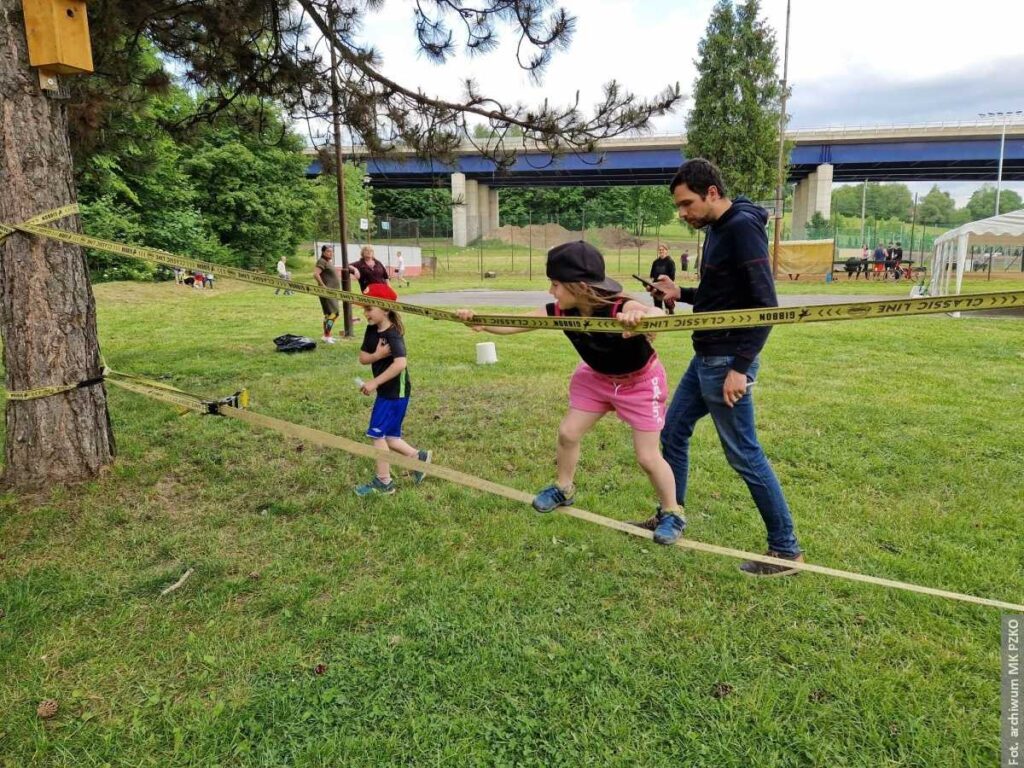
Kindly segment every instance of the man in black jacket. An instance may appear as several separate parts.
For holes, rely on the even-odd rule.
[[[729,463],[745,482],[767,528],[768,556],[779,559],[778,566],[748,560],[739,567],[746,573],[759,576],[782,575],[795,572],[786,562],[804,560],[794,532],[793,519],[777,478],[756,437],[752,386],[759,367],[759,354],[769,335],[770,327],[694,331],[693,336],[695,354],[674,395],[662,434],[663,452],[675,475],[679,505],[684,506],[687,484],[689,441],[697,421],[710,413]],[[778,306],[767,240],[767,212],[743,197],[728,198],[718,167],[705,159],[690,159],[681,166],[669,186],[681,218],[693,227],[707,228],[698,288],[681,288],[662,276],[657,282],[666,298],[676,298],[694,305],[694,313]],[[660,514],[654,538],[661,543],[673,543],[685,529],[685,519],[673,514]]]
[[[657,257],[653,262],[650,269],[650,277],[653,282],[664,275],[674,282],[676,274],[675,264],[669,254],[668,245],[662,244],[658,246]],[[659,292],[648,290],[652,295],[654,306],[660,308],[664,307],[668,315],[674,314],[675,302],[670,299],[666,300]]]

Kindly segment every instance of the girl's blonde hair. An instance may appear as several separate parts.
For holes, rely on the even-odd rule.
[[[587,283],[579,282],[561,283],[576,300],[581,315],[592,315],[594,310],[602,306],[611,306],[619,299],[624,297],[619,293],[612,293],[595,288]]]

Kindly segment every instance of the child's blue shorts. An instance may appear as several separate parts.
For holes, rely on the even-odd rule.
[[[374,403],[366,436],[374,439],[378,439],[391,437],[399,439],[402,435],[402,425],[408,407],[409,397],[392,399],[377,397]]]

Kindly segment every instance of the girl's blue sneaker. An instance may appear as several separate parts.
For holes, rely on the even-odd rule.
[[[375,476],[371,482],[366,484],[360,485],[354,489],[357,496],[363,497],[375,494],[389,495],[395,493],[396,486],[393,480],[385,483]]]
[[[667,545],[674,544],[682,535],[686,526],[686,521],[678,515],[671,513],[666,513],[662,515],[654,532],[654,541],[659,544]]]
[[[574,500],[574,496],[571,491],[568,495],[559,487],[554,484],[543,489],[537,494],[532,503],[533,507],[539,512],[545,513],[551,511],[560,506],[570,506]]]

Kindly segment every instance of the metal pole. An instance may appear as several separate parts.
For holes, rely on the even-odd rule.
[[[787,0],[786,27],[784,49],[784,66],[779,121],[779,146],[776,195],[775,229],[774,233],[772,265],[773,277],[777,275],[778,269],[778,258],[781,236],[784,176],[785,172],[785,137],[788,72],[789,33],[790,27],[790,0]]]
[[[620,234],[617,239],[618,239],[618,273],[622,275],[622,242],[623,238]],[[626,231],[625,222],[623,220],[620,227],[624,234]]]
[[[868,179],[865,179],[863,183],[862,192],[862,202],[861,225],[861,239],[862,247],[868,244],[864,239],[866,219],[865,220],[866,212],[866,194]]]
[[[528,233],[529,241],[528,246],[529,250],[528,261],[528,279],[532,281],[532,208],[528,213]]]
[[[1009,111],[1004,115],[1004,119],[1001,134],[1000,151],[997,178],[997,182],[995,206],[995,214],[997,217],[1000,213],[1000,201],[1001,183],[1003,167],[1005,142],[1006,127],[1009,116]]]
[[[910,264],[913,264],[914,257],[913,256],[915,240],[916,219],[918,200],[918,193],[915,192],[912,219],[912,226],[910,246],[909,248]],[[923,260],[923,247],[922,249],[922,262]]]
[[[636,239],[637,247],[637,274],[641,274],[641,238],[640,234],[641,228],[641,220],[638,208],[635,230],[637,233]]]
[[[351,290],[351,280],[347,250],[347,234],[345,210],[343,154],[341,148],[340,93],[338,82],[338,68],[336,48],[333,39],[328,41],[331,55],[331,86],[333,131],[334,135],[338,212],[342,273],[341,277],[342,289],[347,292]],[[352,311],[350,302],[343,302],[343,336],[348,339],[353,336]],[[329,21],[332,31],[335,29],[335,20],[334,3],[329,6]]]
[[[547,221],[543,226],[543,248],[545,255],[547,252]],[[548,214],[548,218],[551,216]]]

